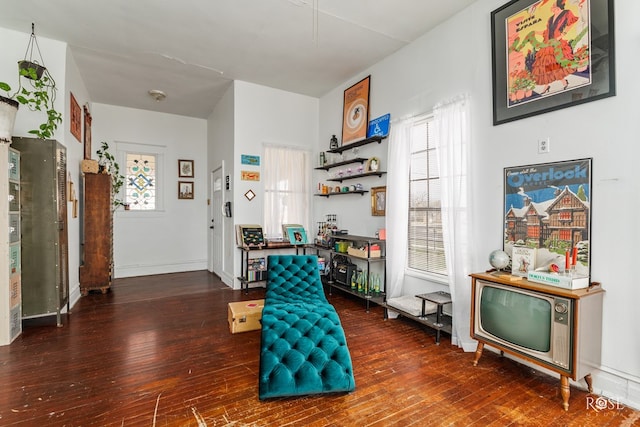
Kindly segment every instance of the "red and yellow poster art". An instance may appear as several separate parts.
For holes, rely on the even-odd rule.
[[[254,171],[250,171],[242,170],[241,173],[241,180],[250,181],[260,181],[260,172]]]
[[[342,144],[343,146],[366,138],[369,115],[370,75],[344,91],[343,121],[342,138]]]
[[[592,84],[590,33],[590,0],[540,0],[506,18],[505,22],[507,55],[507,107],[509,108],[559,94],[571,89]]]

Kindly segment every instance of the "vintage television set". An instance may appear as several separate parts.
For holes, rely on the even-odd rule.
[[[523,278],[513,281],[508,278],[483,273],[472,275],[471,335],[478,343],[474,365],[478,363],[485,344],[561,374],[561,391],[565,408],[568,409],[569,387],[569,378],[574,380],[584,378],[590,391],[592,390],[590,373],[600,366],[601,348],[602,290],[598,283],[586,289],[570,290],[530,282]]]

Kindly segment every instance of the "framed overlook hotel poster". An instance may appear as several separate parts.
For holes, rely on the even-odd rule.
[[[614,27],[613,0],[513,0],[491,12],[493,100],[493,124],[496,125],[615,95]]]
[[[572,263],[579,274],[589,275],[590,268],[591,185],[591,158],[575,160],[510,167],[504,169],[504,248],[517,246],[537,248],[536,261],[537,267],[546,268],[553,264],[566,268],[565,261],[572,257]]]
[[[344,91],[343,117],[342,136],[342,146],[362,140],[366,138],[369,118],[370,75],[350,87]]]

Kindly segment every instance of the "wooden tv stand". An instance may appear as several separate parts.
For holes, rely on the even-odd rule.
[[[601,348],[602,314],[602,303],[604,291],[598,282],[592,282],[590,286],[584,289],[570,290],[531,282],[524,278],[513,280],[508,276],[500,276],[488,273],[470,274],[472,281],[471,310],[471,336],[478,341],[473,365],[477,366],[485,345],[489,345],[509,354],[519,357],[537,365],[560,374],[560,390],[564,409],[568,411],[570,392],[569,379],[577,380],[584,377],[589,393],[593,393],[591,371],[600,366]],[[523,353],[505,344],[493,341],[477,335],[475,331],[476,295],[477,283],[478,281],[496,283],[510,287],[533,291],[546,295],[559,297],[571,300],[573,305],[572,316],[572,330],[571,343],[568,349],[570,353],[570,364],[566,369]]]

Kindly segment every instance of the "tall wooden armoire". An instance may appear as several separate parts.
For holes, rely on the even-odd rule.
[[[111,285],[113,260],[112,243],[112,206],[111,175],[98,173],[85,173],[83,178],[82,229],[80,277],[80,292],[84,297],[92,290],[100,290],[103,294],[107,292]]]
[[[54,140],[13,137],[12,147],[20,152],[21,162],[20,175],[21,261],[22,317],[27,318],[56,315],[58,327],[62,325],[61,312],[65,304],[69,307],[68,251],[66,188],[67,184],[66,149],[62,144]]]

